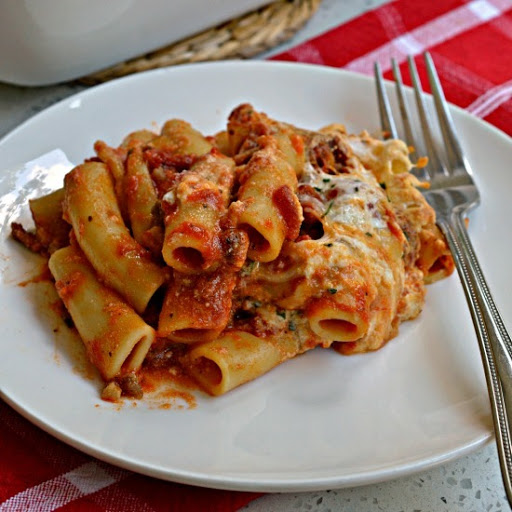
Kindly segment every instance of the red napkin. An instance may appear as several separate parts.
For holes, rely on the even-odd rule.
[[[197,511],[226,512],[235,511],[260,495],[256,493],[247,493],[198,488],[191,486],[161,481],[112,466],[88,456],[62,443],[33,425],[0,400],[0,511],[29,511],[106,512],[123,512],[129,510],[155,512],[164,511],[168,512]]]
[[[512,134],[512,0],[398,0],[385,5],[272,58],[340,67],[371,75],[375,59],[379,60],[388,77],[391,56],[403,64],[407,54],[418,55],[428,49],[432,54],[448,100],[487,120],[508,134]],[[28,422],[0,400],[0,510],[24,510],[111,511],[136,510],[171,511],[186,510],[190,512],[207,510],[227,512],[237,510],[261,494],[211,490],[160,481],[111,466],[81,453],[56,440]],[[416,59],[421,75],[425,75],[422,60]]]

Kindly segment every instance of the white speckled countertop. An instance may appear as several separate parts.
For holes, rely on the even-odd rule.
[[[473,453],[425,472],[387,482],[354,488],[319,492],[284,494],[269,494],[249,504],[244,510],[249,512],[322,511],[371,512],[375,511],[410,512],[446,512],[457,511],[470,512],[491,511],[496,512],[509,510],[501,477],[495,445],[494,441]],[[87,88],[77,84],[64,84],[48,87],[18,87],[0,83],[0,137],[36,113],[61,99]],[[324,0],[318,12],[292,40],[274,51],[281,51],[358,15],[382,4],[385,0]]]

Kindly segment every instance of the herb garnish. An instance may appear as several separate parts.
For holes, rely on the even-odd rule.
[[[254,261],[248,261],[250,262],[246,263],[242,269],[241,273],[246,276],[251,274],[253,271],[256,265],[256,262]]]
[[[326,210],[322,215],[321,218],[324,218],[330,211],[333,205],[334,201],[332,200],[331,200]]]

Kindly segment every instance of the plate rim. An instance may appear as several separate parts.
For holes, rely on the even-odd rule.
[[[222,61],[187,63],[175,67],[159,68],[145,71],[113,79],[76,92],[66,97],[61,99],[30,116],[0,137],[0,148],[27,125],[33,122],[70,102],[82,97],[95,94],[100,90],[117,87],[129,82],[147,79],[149,77],[184,71],[191,69],[212,68],[238,66],[254,67],[255,66],[312,70],[335,74],[344,75],[353,79],[361,79],[367,81],[373,81],[372,77],[349,70],[324,65],[299,62],[271,60],[238,60],[230,59]],[[458,105],[448,102],[449,106],[471,122],[477,122],[484,125],[496,135],[508,142],[512,142],[512,137],[484,119],[479,118]],[[389,89],[395,82],[384,78],[384,82]],[[412,87],[404,85],[405,90],[412,91]],[[425,93],[430,97],[430,93]]]
[[[269,479],[256,482],[250,478],[220,477],[206,476],[200,473],[188,471],[171,471],[151,465],[128,460],[90,445],[85,444],[69,435],[58,430],[36,416],[27,408],[23,408],[0,389],[0,398],[28,421],[56,439],[81,452],[122,469],[165,481],[213,489],[243,492],[281,493],[322,491],[328,489],[340,489],[380,483],[402,477],[409,476],[427,471],[471,453],[494,440],[494,435],[489,433],[463,446],[435,457],[430,457],[427,462],[420,464],[416,461],[401,464],[385,470],[380,469],[370,472],[360,472],[345,476],[317,477],[302,480],[283,480]]]

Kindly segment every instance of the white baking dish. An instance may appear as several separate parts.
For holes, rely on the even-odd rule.
[[[99,70],[127,59],[140,55],[171,43],[266,4],[270,0],[0,0],[0,81],[23,85],[45,85],[70,80]]]

